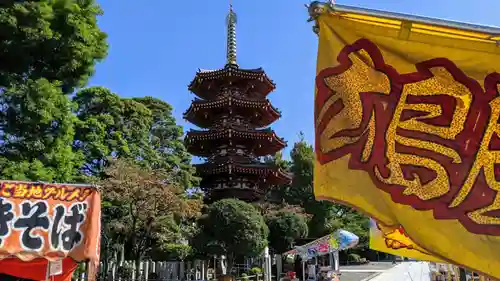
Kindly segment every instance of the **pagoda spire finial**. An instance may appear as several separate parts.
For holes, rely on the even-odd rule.
[[[227,44],[226,49],[227,47],[226,62],[226,67],[233,66],[238,67],[237,60],[236,36],[236,28],[237,18],[236,14],[233,10],[232,4],[232,0],[229,0],[229,11],[228,15],[226,19],[227,31]]]

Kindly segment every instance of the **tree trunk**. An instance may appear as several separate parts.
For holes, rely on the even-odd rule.
[[[119,253],[120,252],[119,262],[120,266],[124,264],[123,263],[125,260],[125,247],[124,243],[121,243],[120,249]]]
[[[232,275],[232,272],[234,264],[234,259],[233,255],[229,255],[226,257],[227,273],[225,274]]]
[[[222,271],[222,274],[219,276],[217,278],[218,281],[230,281],[234,280],[232,275],[231,274],[232,269],[234,261],[232,255],[228,255],[230,256],[221,256],[220,262]]]
[[[141,254],[137,254],[136,257],[135,262],[136,278],[134,279],[138,280],[142,280],[143,278],[142,273],[140,267],[142,259],[142,258]]]

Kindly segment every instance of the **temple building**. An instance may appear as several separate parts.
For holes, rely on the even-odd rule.
[[[185,137],[185,143],[188,150],[193,155],[205,158],[205,163],[196,165],[197,173],[201,180],[200,187],[205,193],[207,202],[211,202],[226,198],[235,198],[249,202],[261,201],[270,189],[280,184],[288,183],[292,180],[289,175],[272,164],[261,162],[264,156],[273,155],[280,150],[286,147],[286,142],[275,134],[268,126],[281,117],[281,113],[270,102],[266,96],[275,89],[275,85],[262,68],[254,69],[241,69],[237,63],[236,48],[236,15],[231,6],[227,19],[227,61],[224,68],[215,70],[198,70],[194,79],[187,88],[197,96],[184,114],[186,120],[201,128],[200,130],[190,130]]]

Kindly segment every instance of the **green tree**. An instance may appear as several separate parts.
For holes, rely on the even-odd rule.
[[[133,100],[142,104],[150,110],[152,115],[152,122],[149,128],[149,145],[152,152],[152,157],[155,161],[149,160],[149,166],[155,169],[165,169],[175,171],[176,180],[186,188],[197,185],[199,179],[194,177],[195,169],[191,164],[191,156],[187,151],[182,138],[184,133],[182,126],[177,125],[176,121],[172,114],[172,106],[164,101],[151,97],[144,97],[142,98],[134,98]]]
[[[276,253],[282,253],[292,248],[292,247],[297,239],[307,237],[308,231],[308,226],[304,216],[291,212],[287,212],[281,211],[267,218],[267,224],[269,228],[269,236],[268,238],[270,246]]]
[[[73,1],[63,0],[41,1],[2,1],[0,8],[0,50],[0,87],[7,87],[12,84],[23,83],[30,79],[35,81],[43,78],[51,82],[60,81],[59,87],[66,93],[71,93],[74,87],[85,85],[88,79],[94,72],[94,66],[97,61],[104,59],[107,54],[106,34],[100,30],[97,24],[97,17],[103,13],[94,0],[85,0]]]
[[[306,213],[310,214],[311,218],[309,222],[309,234],[313,237],[319,237],[327,234],[338,226],[335,222],[333,210],[335,205],[329,202],[317,201],[314,197],[313,185],[314,167],[314,154],[313,147],[305,141],[303,133],[299,133],[299,141],[295,143],[290,153],[291,162],[291,166],[290,170],[293,175],[292,184],[287,188],[285,200],[291,204],[299,205],[303,207]]]
[[[155,247],[152,251],[152,255],[153,260],[172,261],[182,261],[189,257],[192,253],[192,247],[189,245],[178,243],[168,243],[159,247]]]
[[[275,203],[281,203],[285,202],[285,198],[287,197],[287,193],[289,190],[289,184],[282,184],[277,186],[272,189],[270,189],[266,195],[265,201]],[[281,150],[274,155],[267,156],[263,159],[265,163],[272,164],[284,171],[289,172],[291,164],[289,160],[284,159]]]
[[[99,179],[106,179],[107,175],[106,170],[114,159],[127,159],[147,170],[154,171],[168,171],[170,182],[187,190],[195,181],[194,170],[190,164],[190,156],[186,151],[181,138],[183,128],[177,125],[171,113],[172,107],[167,103],[150,97],[129,99],[123,98],[103,87],[91,87],[79,91],[74,98],[78,120],[74,145],[74,150],[83,152],[85,160],[80,173]],[[120,238],[120,231],[113,222],[127,214],[128,210],[122,201],[104,196],[103,204],[104,232],[103,237],[108,237],[106,247],[112,251],[123,248],[124,240]],[[169,232],[175,231],[176,238],[189,238],[191,234],[191,221],[184,219],[180,221],[163,221],[170,226]],[[150,240],[149,246],[156,249],[153,255],[158,256],[165,256],[164,243],[176,243],[171,241]],[[107,255],[106,251],[103,256]]]
[[[5,109],[0,112],[0,176],[5,179],[51,181],[66,182],[74,181],[78,167],[83,163],[81,154],[72,152],[72,145],[74,134],[74,124],[75,118],[72,112],[72,105],[70,101],[61,91],[58,83],[51,83],[43,78],[35,81],[29,80],[22,84],[12,86],[4,90],[0,98],[0,106]]]
[[[336,218],[339,224],[339,228],[341,228],[351,232],[355,234],[359,237],[359,242],[356,248],[361,250],[368,249],[369,245],[369,218],[363,214],[349,207],[341,206],[343,207],[342,211],[337,214]]]
[[[100,182],[105,200],[111,203],[111,208],[115,208],[115,216],[108,216],[106,224],[115,235],[114,239],[121,241],[125,246],[127,256],[139,263],[141,259],[151,251],[154,246],[165,247],[169,244],[179,242],[183,237],[179,226],[182,220],[198,217],[202,203],[200,199],[190,199],[181,187],[172,180],[174,176],[167,171],[153,170],[139,166],[130,161],[120,160],[114,160],[106,170],[106,178]]]
[[[293,180],[286,193],[285,199],[289,204],[300,205],[304,207],[309,214],[309,209],[310,209],[315,207],[316,203],[313,192],[314,159],[314,152],[312,146],[305,141],[303,133],[299,133],[299,141],[295,143],[290,153],[291,163],[290,171],[293,176]]]
[[[210,205],[198,221],[200,232],[195,238],[193,244],[197,251],[210,255],[225,255],[227,258],[227,266],[228,272],[231,272],[235,259],[245,257],[254,257],[260,254],[267,245],[267,238],[269,231],[263,217],[257,209],[252,205],[236,199],[223,199]]]
[[[142,104],[129,99],[122,99],[118,95],[103,87],[92,87],[81,90],[77,93],[73,99],[77,106],[76,114],[79,120],[76,132],[74,147],[77,151],[82,151],[85,156],[85,164],[83,167],[83,173],[101,178],[110,158],[147,159],[150,153],[148,143],[149,135],[149,131],[152,121],[152,115],[150,110]]]
[[[175,182],[181,183],[184,188],[188,188],[198,181],[194,176],[195,170],[190,164],[191,157],[187,152],[181,138],[183,134],[182,126],[176,125],[176,121],[172,115],[172,107],[167,103],[155,98],[149,97],[128,99],[120,97],[108,89],[101,87],[90,87],[80,91],[74,96],[74,101],[77,105],[77,114],[79,121],[76,132],[74,147],[85,155],[85,162],[82,173],[101,178],[110,158],[125,158],[132,159],[147,168],[168,170],[175,175]]]
[[[83,159],[80,152],[74,152],[71,147],[74,135],[74,124],[73,105],[67,95],[76,87],[84,85],[93,72],[94,64],[106,56],[107,49],[106,36],[97,26],[97,17],[102,12],[92,0],[75,1],[55,0],[53,1],[5,1],[0,6],[0,63],[0,89],[2,93],[0,100],[0,176],[5,179],[54,181],[74,181]]]
[[[287,171],[290,169],[291,163],[291,162],[283,158],[283,153],[280,151],[279,151],[274,154],[276,155],[268,156],[264,157],[264,162],[267,163],[271,163],[275,165],[281,169],[285,171]]]
[[[291,159],[291,165],[290,170],[293,175],[292,184],[286,188],[285,197],[285,201],[291,204],[299,205],[304,208],[305,212],[310,215],[309,226],[309,236],[316,238],[329,234],[338,229],[343,228],[354,233],[359,236],[361,241],[360,246],[366,246],[368,234],[368,218],[349,207],[339,204],[326,201],[317,201],[314,197],[313,181],[314,171],[314,161],[315,157],[313,147],[305,141],[302,132],[299,136],[299,141],[295,143],[290,153]]]

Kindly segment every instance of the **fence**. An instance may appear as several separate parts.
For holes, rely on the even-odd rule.
[[[161,281],[177,281],[200,280],[211,280],[215,277],[212,269],[208,269],[206,261],[197,260],[190,262],[173,262],[151,261],[141,261],[138,268],[134,261],[126,261],[119,263],[114,262],[102,263],[100,265],[99,279],[105,281]],[[75,272],[73,276],[73,281],[87,281],[87,275],[86,264],[82,264]]]
[[[209,267],[209,262],[202,260],[196,260],[194,261],[178,262],[154,261],[141,261],[138,269],[134,261],[126,261],[119,263],[114,262],[100,263],[99,281],[180,281],[213,280],[216,278],[214,269]],[[86,264],[82,263],[73,275],[73,281],[87,281],[87,271]],[[238,264],[233,266],[233,274],[239,276],[251,268],[250,264]],[[257,274],[255,275],[250,275],[238,278],[237,281],[258,281],[263,280],[263,274]]]

